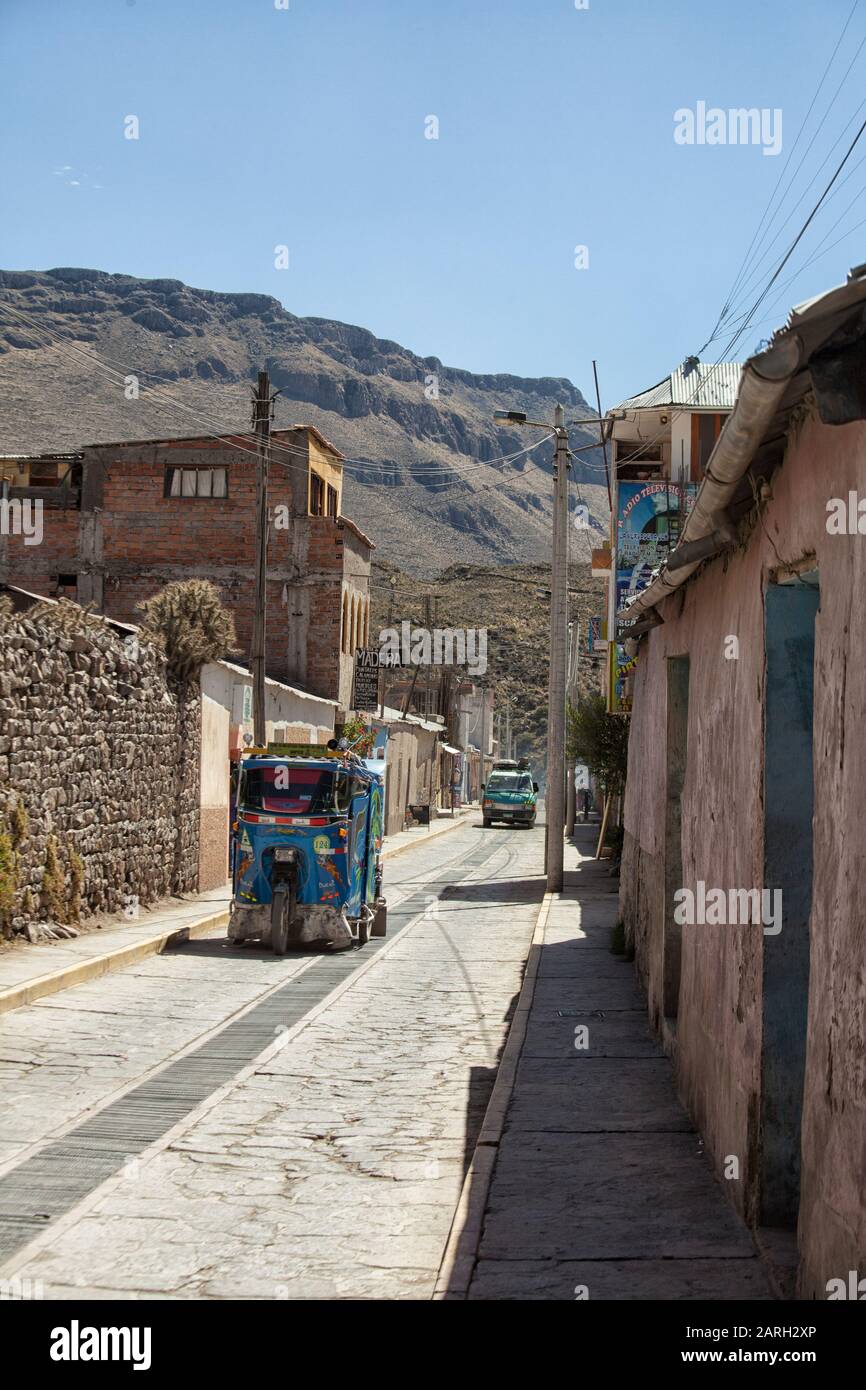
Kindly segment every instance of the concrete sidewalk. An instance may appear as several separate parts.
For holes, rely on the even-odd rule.
[[[178,899],[150,911],[145,908],[137,921],[120,921],[70,939],[41,943],[14,943],[0,953],[0,1014],[34,1002],[38,999],[127,966],[183,940],[201,937],[228,925],[232,885],[227,885],[186,899]],[[418,827],[387,837],[382,850],[383,860],[421,843],[425,843],[466,823],[467,817],[479,812],[476,806],[438,818],[428,827]]]
[[[176,899],[152,911],[142,909],[140,918],[85,932],[74,938],[42,943],[14,943],[0,953],[0,1014],[33,1002],[37,999],[127,966],[180,940],[198,937],[227,924],[232,887],[227,883],[224,887],[183,899]]]
[[[610,952],[611,931],[617,919],[616,879],[609,876],[609,863],[592,859],[598,826],[580,823],[575,834],[577,849],[567,846],[565,891],[545,898],[518,1005],[438,1287],[437,1297],[479,1300],[624,1300],[771,1299],[773,1294],[749,1232],[727,1200],[703,1155],[700,1139],[676,1096],[671,1063],[649,1031],[645,1003],[631,964]]]

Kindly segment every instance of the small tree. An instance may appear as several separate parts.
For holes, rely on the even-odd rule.
[[[144,615],[142,633],[162,649],[170,672],[180,683],[197,679],[203,665],[210,661],[223,659],[234,652],[236,638],[233,616],[223,607],[218,589],[208,580],[194,579],[170,583],[158,593],[138,606]]]
[[[567,705],[567,754],[570,759],[585,763],[600,784],[606,797],[620,795],[624,789],[626,777],[629,728],[629,720],[622,716],[608,714],[603,695],[593,694],[579,701],[577,706]]]

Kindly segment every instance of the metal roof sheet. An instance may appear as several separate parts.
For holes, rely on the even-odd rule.
[[[725,411],[733,408],[743,363],[735,362],[710,363],[689,359],[655,386],[620,403],[613,413],[642,409],[657,409],[667,407],[690,407],[694,410]]]

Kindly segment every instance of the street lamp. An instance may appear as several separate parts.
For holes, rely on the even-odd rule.
[[[524,412],[496,411],[494,417],[498,423],[546,429],[555,436],[554,498],[552,536],[549,689],[548,703],[547,778],[545,849],[546,888],[550,892],[561,892],[563,887],[564,834],[565,826],[565,712],[568,629],[568,504],[567,477],[569,448],[563,408],[557,404],[553,424],[529,420]]]

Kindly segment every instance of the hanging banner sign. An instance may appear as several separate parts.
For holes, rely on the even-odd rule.
[[[632,698],[630,692],[627,692],[626,681],[636,664],[637,658],[628,656],[623,644],[619,642],[610,642],[608,652],[608,693],[607,708],[609,713],[620,714],[631,714]]]
[[[378,709],[379,699],[379,649],[371,648],[369,649],[358,649],[355,654],[354,686],[352,708],[356,711],[372,711]]]
[[[591,616],[589,620],[588,627],[587,650],[592,653],[606,646],[606,640],[607,622],[602,616]]]
[[[664,480],[621,481],[618,486],[616,605],[619,614],[627,598],[648,586],[654,570],[659,567],[676,544],[697,492],[697,484],[677,484]],[[627,634],[629,624],[617,620],[617,637]]]

